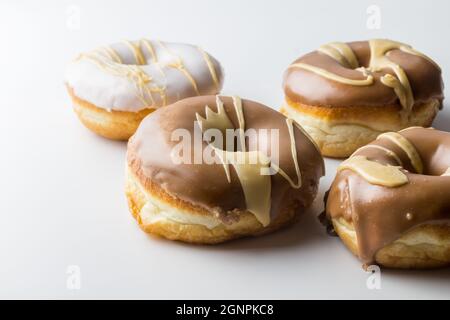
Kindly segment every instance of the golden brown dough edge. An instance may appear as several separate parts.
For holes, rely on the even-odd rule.
[[[286,207],[284,211],[278,214],[276,219],[267,227],[263,227],[251,213],[247,211],[233,211],[240,217],[239,221],[229,224],[225,224],[216,218],[218,222],[217,226],[211,229],[201,224],[193,224],[183,223],[170,219],[158,219],[152,222],[145,222],[141,215],[141,211],[148,200],[153,198],[164,205],[182,212],[185,218],[200,218],[204,217],[215,218],[214,213],[208,211],[203,208],[196,206],[177,198],[172,197],[156,185],[148,186],[144,187],[133,173],[131,168],[127,165],[125,192],[127,198],[130,211],[142,230],[148,233],[172,240],[176,240],[196,244],[216,244],[243,237],[252,236],[257,236],[269,233],[294,223],[298,219],[299,211],[295,204],[290,207]]]
[[[413,126],[421,126],[426,127],[430,126],[439,110],[440,102],[437,98],[414,107],[408,121],[402,122],[400,115],[400,106],[364,107],[335,107],[311,106],[293,102],[286,99],[285,104],[281,107],[280,112],[298,122],[309,134],[317,144],[323,156],[338,158],[343,158],[349,156],[360,147],[376,139],[379,134],[390,131],[398,131],[405,128]]]
[[[375,262],[381,266],[389,268],[402,269],[427,269],[445,267],[450,266],[450,224],[424,224],[416,227],[402,235],[400,238],[380,249],[375,256]],[[354,255],[358,256],[358,247],[356,234],[352,222],[348,222],[342,218],[337,219],[333,217],[332,222],[336,232],[347,247]]]
[[[128,140],[134,133],[143,119],[155,109],[144,109],[138,112],[117,111],[113,110],[109,111],[94,105],[86,101],[81,99],[74,94],[73,89],[67,86],[67,88],[73,104],[73,109],[84,126],[97,134],[109,139],[116,140]]]

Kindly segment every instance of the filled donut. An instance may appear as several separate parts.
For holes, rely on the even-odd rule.
[[[318,145],[323,155],[333,157],[347,157],[360,147],[375,139],[380,133],[399,130],[412,126],[430,126],[434,118],[442,105],[443,95],[443,86],[440,67],[432,60],[408,45],[389,40],[375,39],[374,40],[345,43],[335,42],[322,46],[317,50],[300,57],[289,66],[284,75],[284,84],[285,102],[280,111],[297,121],[308,132]]]
[[[374,142],[360,148],[348,159],[339,166],[337,175],[329,191],[326,203],[326,217],[347,247],[366,264],[376,263],[385,267],[400,268],[428,268],[450,266],[450,133],[418,127],[412,127],[399,132],[382,133]]]
[[[183,98],[201,95],[215,94],[220,92],[223,80],[223,73],[219,62],[201,48],[191,45],[142,39],[138,41],[125,41],[96,49],[90,52],[79,55],[67,68],[65,80],[76,113],[83,124],[94,132],[107,138],[119,140],[126,140],[134,133],[140,122],[146,115],[160,107],[171,104]]]
[[[185,99],[154,112],[144,119],[128,144],[126,190],[130,211],[144,231],[170,239],[194,243],[214,244],[245,236],[263,234],[293,223],[298,215],[309,207],[316,195],[320,177],[324,175],[324,162],[316,146],[297,124],[276,111],[259,103],[234,97],[222,97],[210,95]]]

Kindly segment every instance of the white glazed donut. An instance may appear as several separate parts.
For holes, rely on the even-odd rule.
[[[216,94],[220,92],[223,80],[223,71],[218,61],[199,47],[187,44],[171,43],[142,39],[137,41],[125,41],[108,46],[102,47],[87,53],[81,54],[73,61],[68,66],[65,79],[76,112],[80,119],[88,128],[101,135],[113,139],[126,140],[133,134],[142,119],[153,110],[191,96]]]

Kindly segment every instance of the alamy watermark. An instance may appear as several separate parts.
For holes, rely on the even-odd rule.
[[[381,288],[381,270],[379,266],[377,265],[370,265],[366,268],[366,272],[370,273],[370,274],[366,281],[366,285],[369,290],[380,290]]]
[[[76,31],[81,29],[81,10],[79,6],[75,5],[71,5],[66,8],[66,27],[71,31]]]
[[[68,265],[66,269],[66,276],[67,274],[66,283],[66,288],[69,290],[80,290],[81,288],[81,270],[80,266],[76,265]]]
[[[279,160],[280,136],[279,129],[249,129],[245,130],[239,129],[226,129],[225,132],[216,128],[212,128],[202,131],[198,122],[195,120],[193,135],[190,130],[182,128],[175,129],[171,135],[171,141],[178,143],[171,149],[171,158],[174,164],[221,164],[226,163],[238,165],[263,165],[260,170],[260,175],[273,175],[277,173],[279,169]],[[262,150],[258,152],[255,150]]]
[[[368,6],[366,10],[366,14],[368,15],[366,22],[366,27],[371,30],[377,30],[381,29],[381,8],[377,5],[373,5]]]

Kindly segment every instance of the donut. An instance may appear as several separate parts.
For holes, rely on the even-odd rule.
[[[214,244],[241,237],[264,234],[291,224],[310,206],[317,193],[319,179],[324,173],[323,159],[317,147],[300,126],[280,113],[262,104],[234,96],[230,97],[209,95],[184,99],[164,108],[159,109],[146,117],[128,143],[127,154],[126,194],[131,213],[145,232],[173,240],[202,244]]]
[[[440,67],[431,59],[408,45],[394,41],[382,39],[345,43],[335,42],[324,45],[317,50],[301,57],[292,63],[285,72],[283,85],[285,100],[281,108],[282,113],[300,123],[316,142],[324,156],[340,158],[347,157],[360,147],[372,141],[382,132],[398,131],[411,126],[429,127],[442,105],[443,97],[443,85]]]
[[[218,61],[201,48],[193,45],[141,39],[137,41],[125,41],[102,47],[80,55],[68,65],[65,77],[66,85],[73,104],[74,110],[83,124],[92,131],[104,137],[117,140],[127,140],[133,134],[144,117],[153,111],[187,97],[202,95],[216,94],[220,92],[223,81],[223,71]]]
[[[398,132],[383,133],[374,141],[360,148],[338,167],[338,172],[330,188],[326,202],[326,219],[348,248],[367,265],[375,263],[385,267],[414,269],[450,266],[450,133],[422,127],[411,127]]]

